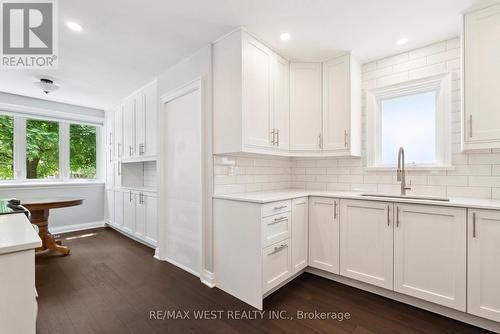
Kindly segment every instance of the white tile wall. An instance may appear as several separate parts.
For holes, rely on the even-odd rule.
[[[453,97],[452,102],[453,163],[455,170],[430,172],[418,171],[409,171],[406,176],[412,183],[412,194],[464,197],[474,197],[500,199],[500,150],[484,150],[467,153],[460,153],[461,99],[460,44],[459,38],[455,38],[365,64],[363,68],[363,134],[366,133],[366,90],[422,77],[448,72],[452,74]],[[222,157],[217,157],[215,161],[215,193],[244,192],[273,189],[281,189],[290,187],[307,189],[398,192],[400,188],[393,171],[383,172],[365,170],[366,158],[328,158],[316,159],[248,157],[228,158],[235,161],[235,167],[218,165]],[[363,135],[363,152],[366,152],[366,136]]]

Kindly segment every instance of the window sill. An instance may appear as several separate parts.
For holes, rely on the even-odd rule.
[[[96,180],[75,181],[71,180],[69,181],[50,181],[28,182],[20,182],[6,181],[0,182],[0,189],[17,188],[33,188],[54,187],[75,187],[96,186],[100,186],[100,185],[104,186],[104,181]]]
[[[405,166],[405,170],[408,171],[424,171],[431,172],[436,171],[434,172],[441,171],[451,171],[455,170],[455,166],[447,165],[443,165],[441,166]],[[398,166],[369,166],[364,168],[367,171],[396,171],[397,167]]]

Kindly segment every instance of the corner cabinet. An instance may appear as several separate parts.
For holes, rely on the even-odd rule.
[[[500,91],[500,43],[496,42],[500,39],[500,3],[485,8],[466,13],[463,22],[463,51],[464,91],[463,126],[462,137],[464,150],[477,149],[500,148],[500,102],[498,98]]]
[[[500,212],[488,210],[469,210],[468,217],[468,296],[468,312],[477,316],[483,317],[495,321],[500,322],[500,292],[499,288],[500,276],[500,268],[499,264],[500,254]]]
[[[280,57],[270,49],[246,32],[239,30],[214,43],[213,48],[213,71],[214,93],[213,97],[214,109],[214,154],[243,152],[254,153],[272,153],[284,148],[288,145],[288,61]]]

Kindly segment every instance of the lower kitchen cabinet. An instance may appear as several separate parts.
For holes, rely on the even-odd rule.
[[[114,226],[122,226],[123,224],[123,218],[124,210],[123,212],[124,207],[123,196],[123,192],[120,190],[114,190],[114,219],[115,220],[110,223]]]
[[[128,233],[132,234],[135,230],[135,220],[136,202],[135,198],[137,194],[131,191],[123,192],[123,229]]]
[[[292,267],[291,264],[291,255],[292,253],[289,239],[287,239],[265,248],[262,255],[263,275],[263,291],[264,293],[274,288],[291,276]]]
[[[439,206],[395,204],[394,249],[394,290],[398,292],[462,311],[466,311],[466,209]]]
[[[341,200],[340,221],[340,275],[351,278],[388,289],[393,289],[393,232],[392,221],[393,203],[356,200]]]
[[[292,273],[295,274],[306,268],[308,264],[308,230],[309,226],[308,205],[308,199],[306,196],[305,198],[292,199],[292,212],[291,216],[292,232],[291,244],[292,266]]]
[[[467,308],[469,313],[495,321],[500,322],[500,267],[499,263],[500,255],[500,212],[489,210],[469,210],[468,217],[468,304]]]
[[[309,198],[309,266],[337,274],[339,273],[339,216],[338,212],[339,204],[339,199],[316,197]]]
[[[105,217],[105,222],[109,224],[114,221],[114,194],[114,190],[105,190],[105,197],[106,195],[105,202],[105,212],[104,219]]]
[[[135,234],[148,242],[152,244],[156,244],[157,240],[157,231],[158,227],[157,220],[157,197],[151,194],[141,192],[136,194],[136,219],[135,226],[136,224]]]

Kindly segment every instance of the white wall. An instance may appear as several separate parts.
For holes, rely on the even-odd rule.
[[[308,189],[360,191],[398,192],[400,187],[396,180],[395,172],[370,172],[365,169],[366,163],[366,90],[442,73],[452,73],[452,162],[455,170],[435,172],[408,172],[408,179],[412,181],[412,194],[424,194],[455,197],[474,197],[500,199],[500,150],[484,150],[465,153],[460,152],[461,108],[460,38],[454,38],[363,65],[363,157],[357,158],[289,159],[293,188]],[[253,160],[251,168],[247,170],[246,160],[236,159],[237,166],[233,175],[228,168],[216,164],[215,171],[216,193],[231,193],[269,189],[273,189],[271,185],[267,185],[262,181],[269,180],[276,185],[276,190],[287,183],[277,184],[273,178],[273,169],[263,170],[264,176],[257,176],[260,172],[253,169],[257,164],[261,164],[267,159],[263,156]],[[287,166],[286,162],[279,163]]]
[[[83,199],[83,204],[79,206],[64,208],[50,210],[49,223],[49,230],[54,233],[60,233],[77,228],[81,228],[83,223],[86,227],[93,226],[104,225],[104,184],[93,184],[95,185],[42,186],[10,187],[12,188],[0,187],[0,198],[17,198],[21,200],[44,198],[54,198],[63,197]]]

